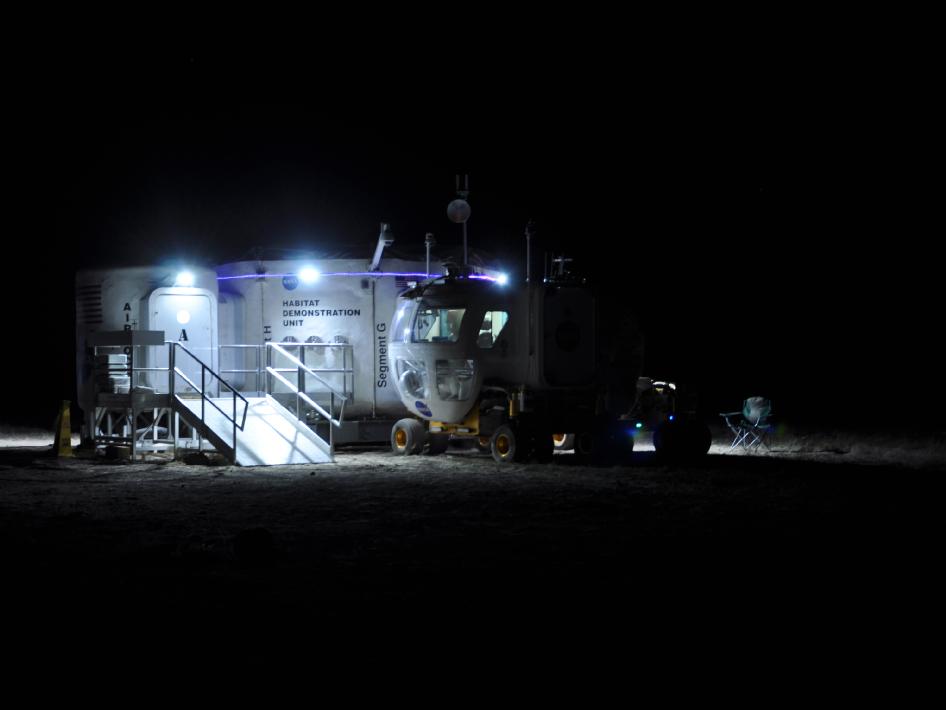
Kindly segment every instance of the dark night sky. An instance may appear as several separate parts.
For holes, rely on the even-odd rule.
[[[637,310],[648,333],[648,372],[689,382],[702,391],[708,412],[736,406],[745,396],[768,393],[793,421],[903,425],[905,407],[920,412],[929,428],[942,427],[939,337],[940,268],[931,239],[941,233],[927,222],[932,189],[924,181],[920,143],[908,129],[910,108],[890,109],[894,89],[881,76],[801,68],[755,56],[721,62],[675,62],[664,56],[605,57],[599,62],[534,57],[502,69],[459,72],[413,67],[341,73],[310,65],[291,72],[181,53],[150,62],[50,63],[23,82],[8,153],[12,221],[4,242],[8,259],[6,297],[11,337],[41,344],[8,348],[3,361],[26,365],[31,375],[15,379],[14,394],[34,400],[22,417],[5,410],[0,421],[34,423],[52,419],[56,401],[71,395],[74,268],[180,260],[211,264],[240,258],[258,245],[332,251],[356,247],[369,256],[381,221],[391,222],[400,249],[419,247],[427,230],[443,245],[460,243],[459,230],[444,217],[456,171],[471,174],[470,244],[499,258],[514,273],[523,273],[525,221],[536,219],[542,245],[571,253],[603,290]]]

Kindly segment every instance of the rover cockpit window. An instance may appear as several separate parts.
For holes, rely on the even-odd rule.
[[[508,320],[508,313],[504,311],[487,311],[481,324],[477,338],[477,344],[480,348],[487,349],[492,348]]]
[[[400,306],[396,312],[392,326],[393,332],[392,336],[393,340],[397,342],[410,341],[410,334],[411,330],[410,326],[411,316],[413,312],[414,303],[408,302]]]
[[[431,307],[421,303],[416,312],[412,334],[411,342],[457,342],[458,336],[466,308],[451,308]]]

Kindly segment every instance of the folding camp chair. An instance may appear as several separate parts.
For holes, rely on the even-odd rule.
[[[738,412],[720,413],[734,437],[730,450],[741,446],[746,450],[763,447],[768,448],[766,439],[772,428],[770,421],[772,414],[772,408],[770,400],[762,397],[751,397],[746,399],[742,410]]]

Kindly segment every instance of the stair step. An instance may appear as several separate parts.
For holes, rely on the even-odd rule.
[[[237,430],[236,462],[242,466],[271,465],[332,462],[333,458],[328,444],[314,433],[306,424],[298,420],[271,396],[247,398],[247,413],[243,431]],[[233,434],[233,422],[208,402],[212,401],[225,412],[232,412],[233,398],[210,399],[204,406],[204,422],[208,436],[218,448],[223,448],[228,455],[232,450]],[[200,422],[201,399],[177,399],[178,408],[188,410],[184,417],[195,424]],[[237,421],[242,417],[242,402],[237,402]]]

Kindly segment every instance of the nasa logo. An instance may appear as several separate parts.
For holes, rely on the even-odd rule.
[[[419,401],[415,401],[415,407],[419,413],[423,416],[428,418],[432,417],[432,413],[424,402],[417,400]]]
[[[283,277],[282,281],[284,288],[288,290],[292,290],[296,289],[299,283],[297,276],[293,274],[288,274]]]

